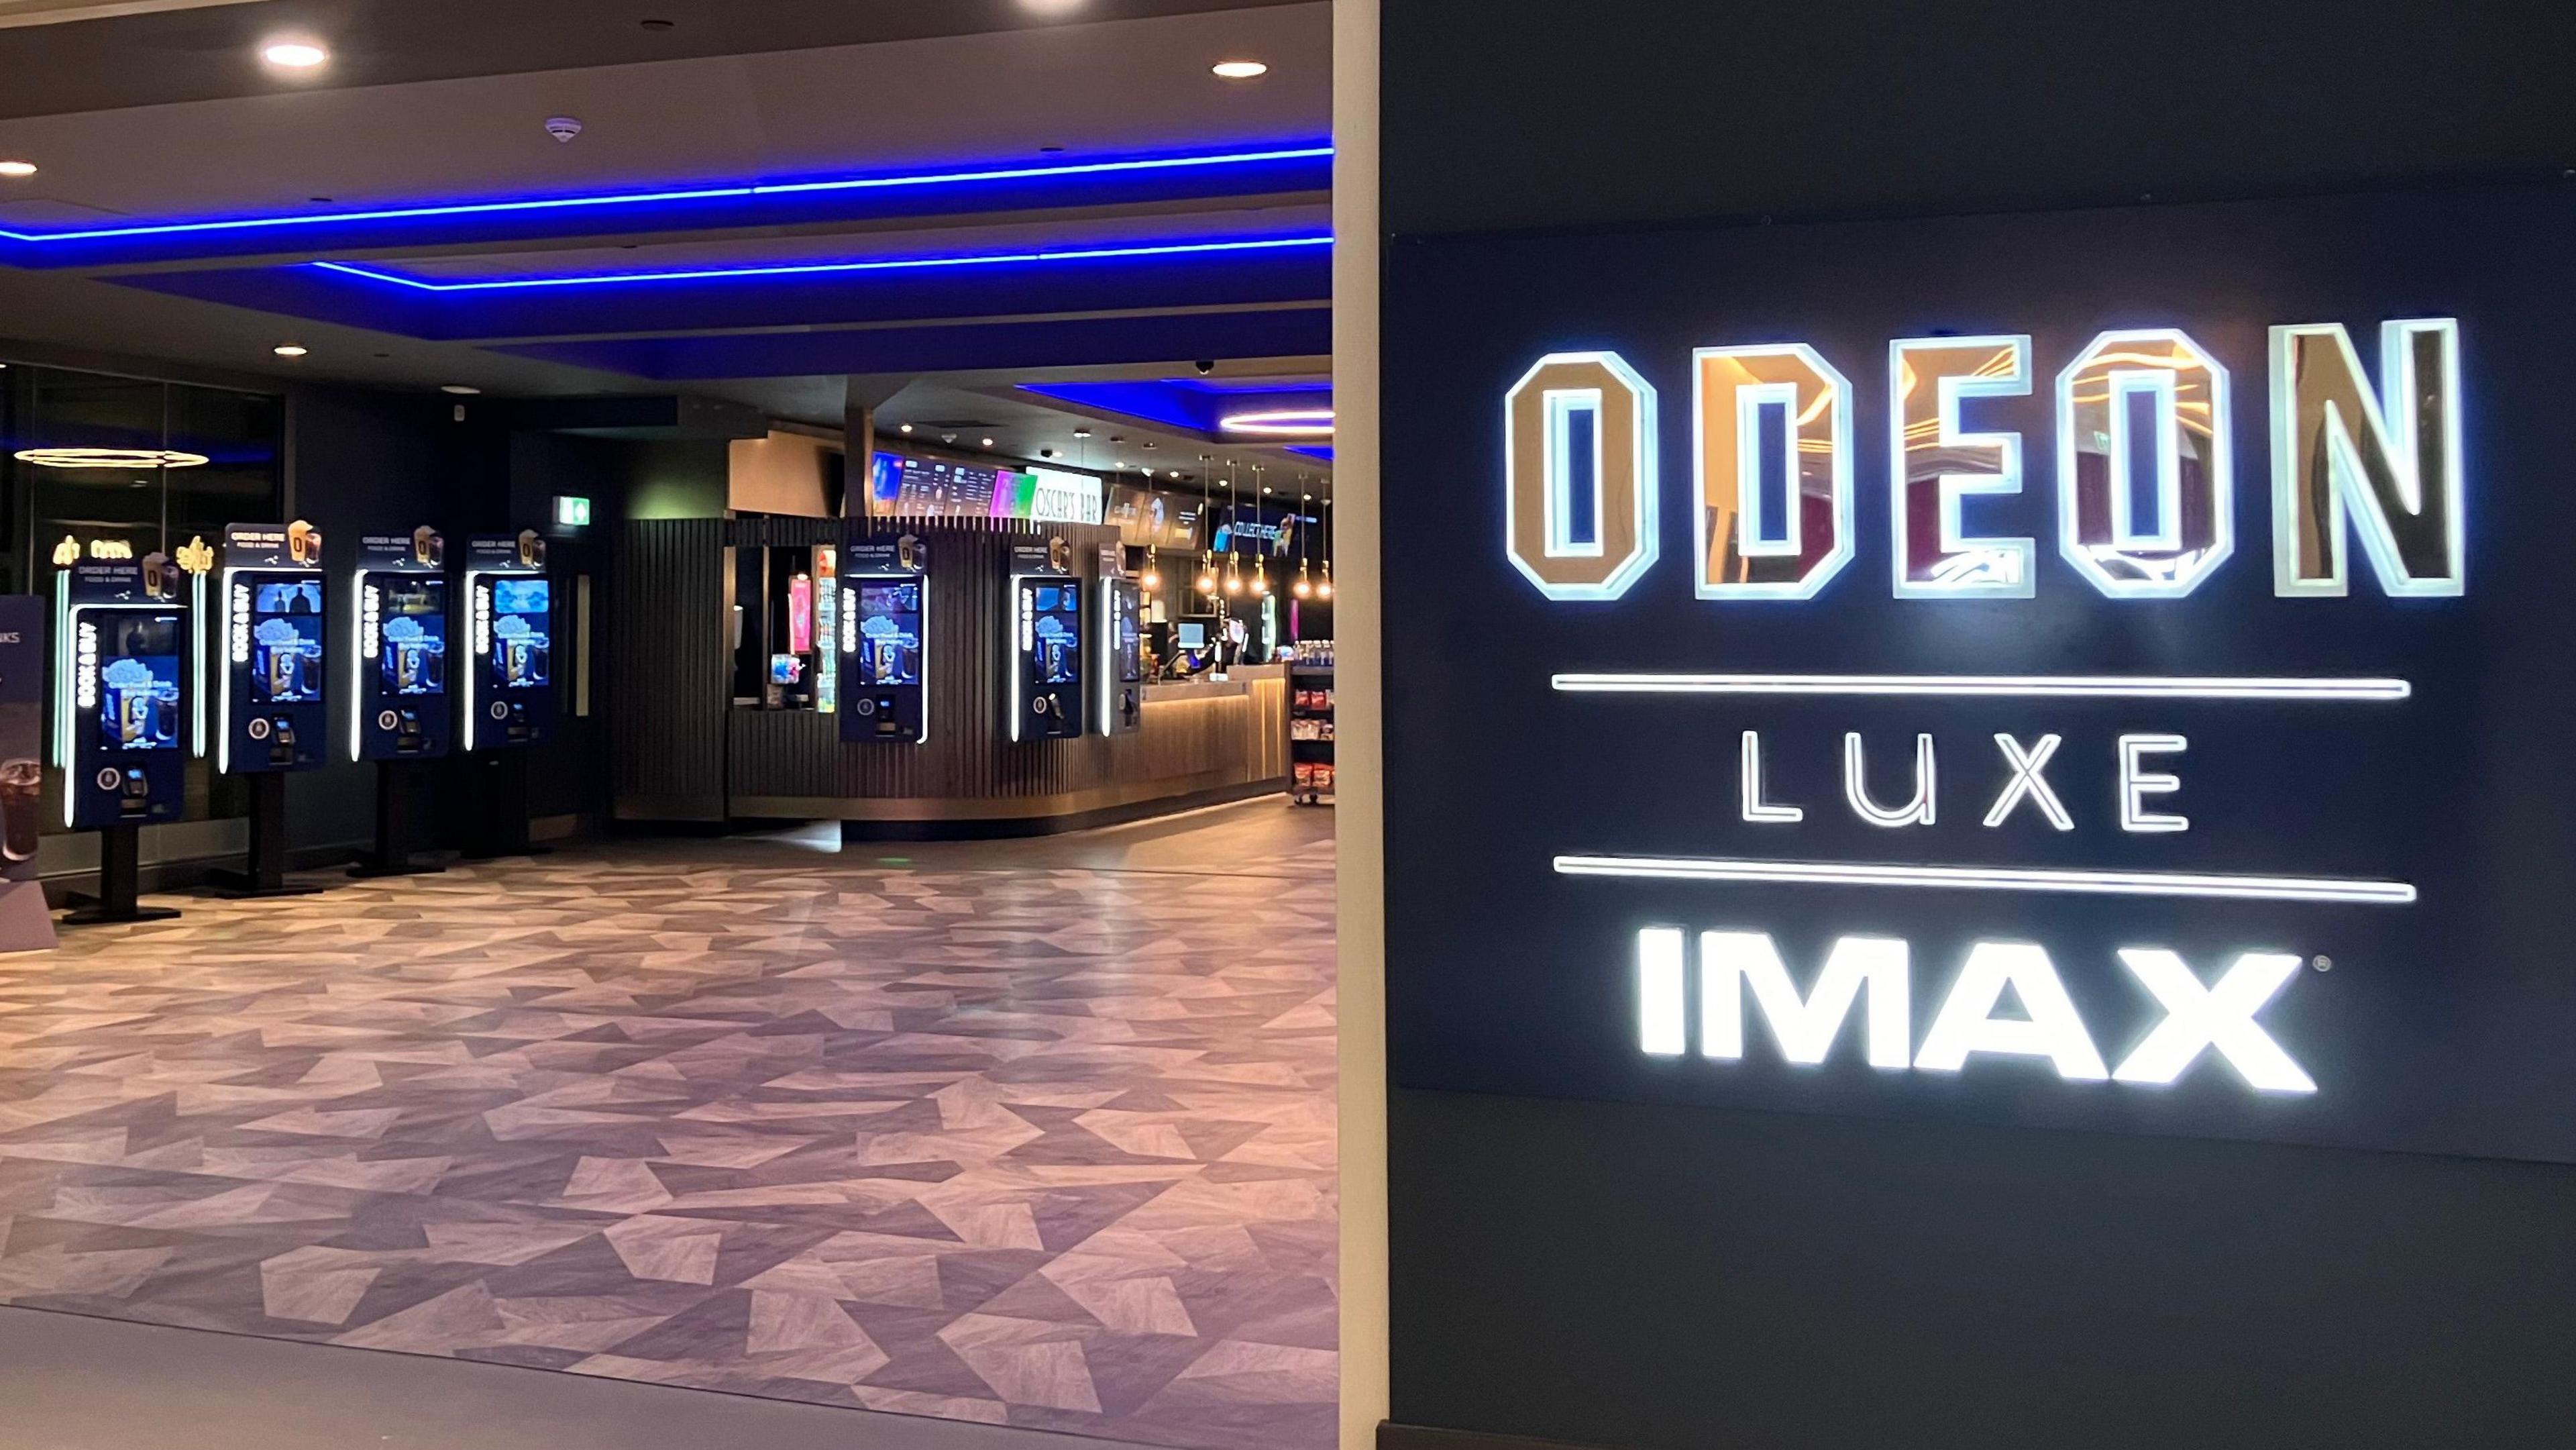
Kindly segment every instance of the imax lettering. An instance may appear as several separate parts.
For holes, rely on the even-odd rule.
[[[2208,985],[2174,951],[2159,947],[2119,948],[2116,957],[2165,1014],[2114,1070],[2108,1067],[2045,948],[2029,943],[1981,941],[1972,945],[1917,1048],[1911,1047],[1910,944],[1891,938],[1848,936],[1836,939],[1812,985],[1802,997],[1771,936],[1761,932],[1712,930],[1699,937],[1700,1057],[1737,1063],[1748,1057],[1745,1004],[1749,997],[1782,1061],[1800,1066],[1824,1065],[1865,997],[1859,1037],[1865,1062],[1881,1071],[1965,1072],[1981,1057],[2046,1061],[2063,1080],[2159,1087],[2174,1084],[2206,1056],[2224,1062],[2246,1088],[2269,1093],[2310,1094],[2318,1090],[2313,1079],[2255,1019],[2297,973],[2301,958],[2287,953],[2243,952]],[[1637,956],[1640,1046],[1647,1055],[1678,1058],[1687,1052],[1685,933],[1676,927],[1640,930]]]
[[[2464,592],[2464,490],[2459,327],[2451,318],[2385,321],[2375,391],[2342,323],[2271,327],[2268,375],[2275,593],[2286,598],[2346,594],[2345,535],[2355,535],[2389,596],[2451,596]],[[2235,553],[2233,379],[2218,358],[2182,329],[2102,331],[2056,373],[2051,407],[2058,556],[2098,591],[2119,599],[2179,598],[2195,591]],[[1693,592],[1707,600],[1814,598],[1856,553],[1854,394],[1849,379],[1813,346],[1792,342],[1696,348],[1691,355]],[[1657,561],[1656,391],[1614,352],[1547,354],[1505,396],[1506,547],[1514,565],[1550,599],[1616,600]],[[2035,373],[2029,336],[1897,339],[1890,344],[1886,491],[1893,595],[1907,599],[2030,598],[2034,592],[2035,541],[1977,531],[1970,506],[2024,491],[2024,437],[1967,426],[1964,404],[2028,394]]]

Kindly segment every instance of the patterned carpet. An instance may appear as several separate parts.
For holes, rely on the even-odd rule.
[[[1058,1430],[1202,1450],[1329,1445],[1335,1392],[1330,822],[1269,801],[1086,846],[857,848],[825,856],[774,843],[624,844],[252,905],[186,899],[181,921],[74,933],[52,954],[0,958],[0,1303]]]

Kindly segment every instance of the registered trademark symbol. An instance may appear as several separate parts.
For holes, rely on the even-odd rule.
[[[2313,969],[2319,972],[2326,972],[2332,970],[2334,963],[2330,956],[2318,955],[2312,959]]]

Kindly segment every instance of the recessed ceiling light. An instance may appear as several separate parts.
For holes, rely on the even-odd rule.
[[[1086,0],[1020,0],[1020,8],[1030,13],[1045,16],[1060,16],[1074,13],[1082,8]]]
[[[1217,63],[1210,68],[1215,76],[1232,80],[1243,80],[1256,78],[1266,74],[1268,67],[1265,63],[1252,60],[1230,60]]]
[[[303,346],[295,344],[281,344],[273,348],[273,353],[277,356],[284,358],[299,358],[307,355],[308,349]]]
[[[34,163],[21,159],[0,160],[0,177],[20,179],[36,175],[38,168]]]
[[[448,394],[462,396],[470,396],[479,395],[482,390],[476,386],[457,384],[441,385],[440,391]]]
[[[1086,428],[1082,428],[1074,430],[1072,436],[1078,439],[1086,439],[1092,436],[1092,431]]]
[[[269,64],[288,69],[305,70],[321,66],[329,59],[328,51],[320,45],[304,41],[281,41],[269,44],[262,50],[262,56]]]
[[[991,448],[995,446],[995,440],[990,437],[981,438],[980,445],[985,448]]]
[[[905,434],[911,434],[914,430],[914,425],[907,423],[899,425],[899,432]]]

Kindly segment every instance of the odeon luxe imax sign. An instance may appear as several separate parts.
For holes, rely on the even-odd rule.
[[[1797,831],[1814,811],[1841,814],[1892,843],[1883,860],[1828,859],[1796,853],[1714,856],[1559,855],[1559,876],[1888,890],[2406,907],[2417,899],[2410,882],[2374,878],[2119,868],[2069,863],[1976,864],[1980,841],[2073,835],[2084,817],[2107,837],[2185,837],[2193,822],[2171,804],[2191,738],[2168,722],[2128,718],[2070,750],[2067,731],[2034,727],[2022,714],[2051,701],[2150,710],[2232,701],[2283,710],[2388,710],[2411,697],[2407,679],[2343,675],[1698,673],[1556,673],[1560,694],[1679,694],[1865,701],[1878,712],[1941,701],[1997,701],[2017,712],[1975,742],[1976,760],[1945,759],[1935,730],[1910,727],[1880,740],[1880,754],[1911,765],[1910,791],[1873,786],[1871,732],[1799,725],[1728,732],[1736,788],[1723,808],[1754,835]],[[1914,948],[1889,934],[1843,933],[1794,976],[1771,932],[1737,923],[1697,932],[1658,923],[1635,929],[1635,1044],[1649,1055],[1741,1062],[1756,1017],[1778,1063],[1815,1066],[1843,1051],[1882,1072],[1962,1073],[1981,1057],[2035,1059],[2064,1079],[2160,1088],[2214,1067],[2261,1094],[2315,1094],[2319,1083],[2258,1017],[2311,961],[2290,942],[2251,943],[2197,963],[2154,939],[2096,949],[2156,1015],[2115,1045],[2086,1023],[2047,945],[1995,933],[1957,944],[1937,963],[1947,987],[1918,995]],[[2347,596],[2353,539],[2388,597],[2461,596],[2466,578],[2459,325],[2448,318],[2383,322],[2375,383],[2343,324],[2272,326],[2263,400],[2268,426],[2272,594],[2286,600]],[[2057,557],[2102,597],[2145,604],[2193,595],[2236,551],[2235,382],[2217,356],[2178,328],[2099,332],[2054,373],[2045,444]],[[1710,603],[1812,600],[1860,552],[1854,384],[1815,346],[1778,344],[1697,347],[1690,355],[1691,593]],[[1624,597],[1659,561],[1658,394],[1617,352],[1541,356],[1504,396],[1505,549],[1512,564],[1548,600],[1603,602]],[[1902,337],[1887,346],[1884,512],[1893,598],[1922,602],[2035,599],[2041,541],[1973,527],[1970,504],[2025,492],[2025,437],[1964,426],[1962,402],[2029,396],[2038,385],[2030,336]],[[1839,776],[1841,797],[1783,794],[1765,768],[1796,751]],[[1918,1034],[1917,995],[1939,996]]]

